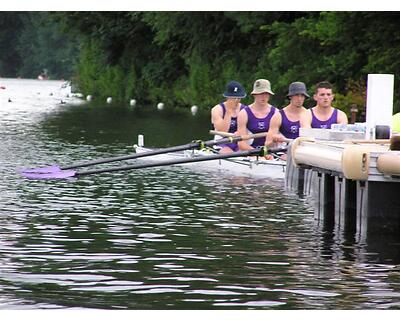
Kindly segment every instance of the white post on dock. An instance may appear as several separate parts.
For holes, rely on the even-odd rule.
[[[368,74],[367,87],[366,117],[366,139],[375,139],[375,127],[378,125],[388,126],[391,128],[392,124],[393,106],[394,82],[394,75],[390,74]]]
[[[138,145],[139,147],[143,147],[144,145],[144,135],[140,134],[138,136]]]

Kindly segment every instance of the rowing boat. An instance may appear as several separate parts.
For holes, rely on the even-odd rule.
[[[286,162],[279,159],[279,155],[272,160],[267,160],[262,157],[247,157],[228,159],[211,160],[203,162],[182,164],[180,165],[189,167],[194,170],[207,172],[214,171],[237,176],[250,176],[259,178],[280,179],[284,179],[285,176]],[[211,148],[206,148],[201,150],[187,150],[180,152],[165,153],[149,157],[146,157],[146,160],[155,161],[161,161],[200,157],[218,153],[218,150]],[[138,143],[134,145],[135,152],[138,153],[148,152],[156,149],[154,148],[144,147],[144,138],[141,134],[138,137]]]

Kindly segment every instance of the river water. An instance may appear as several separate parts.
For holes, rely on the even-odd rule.
[[[131,153],[138,133],[145,134],[146,145],[168,146],[186,143],[195,138],[208,139],[208,115],[159,111],[153,106],[142,107],[139,100],[137,107],[109,105],[99,102],[84,104],[76,97],[68,96],[60,81],[0,79],[6,89],[0,91],[0,161],[1,165],[0,240],[0,309],[84,308],[119,309],[400,309],[400,262],[398,246],[388,250],[389,244],[371,246],[358,244],[318,225],[314,220],[312,205],[307,201],[286,193],[282,182],[247,177],[198,172],[182,167],[166,167],[88,176],[77,179],[57,180],[26,180],[17,172],[20,168],[41,166],[55,163],[64,165],[87,159],[93,159]]]

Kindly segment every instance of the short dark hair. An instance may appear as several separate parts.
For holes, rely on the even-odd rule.
[[[331,83],[327,81],[322,81],[318,83],[317,83],[315,88],[315,92],[318,92],[318,89],[321,88],[329,89],[333,89],[333,87]]]

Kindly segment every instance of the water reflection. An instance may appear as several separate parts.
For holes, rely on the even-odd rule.
[[[373,233],[371,232],[368,237],[360,241],[353,229],[346,230],[342,230],[331,224],[321,223],[315,220],[315,232],[320,235],[321,242],[320,255],[328,259],[342,259],[352,261],[359,261],[377,263],[384,263],[396,265],[400,264],[400,235],[392,233],[383,234]]]

